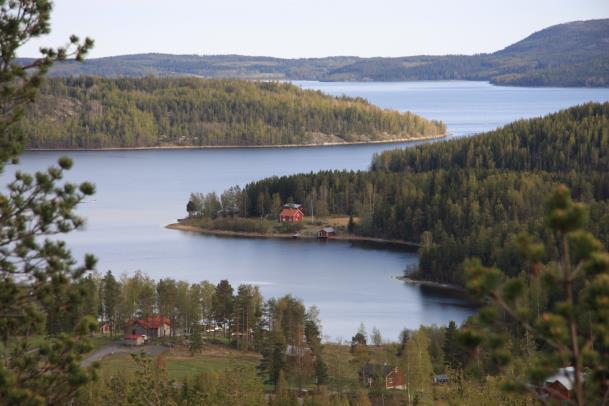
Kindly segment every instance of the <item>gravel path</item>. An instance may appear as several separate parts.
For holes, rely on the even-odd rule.
[[[134,347],[132,346],[127,346],[119,344],[110,344],[97,350],[81,361],[81,366],[85,367],[91,364],[92,362],[100,360],[107,356],[119,353],[131,353],[143,351],[152,356],[155,356],[168,350],[168,347],[160,345],[146,345]]]

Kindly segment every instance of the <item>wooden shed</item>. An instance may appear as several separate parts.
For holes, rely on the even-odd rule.
[[[336,236],[336,232],[334,228],[329,226],[323,228],[317,233],[317,237],[320,239],[325,239]]]

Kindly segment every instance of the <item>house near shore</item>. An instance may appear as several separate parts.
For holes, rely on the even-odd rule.
[[[302,205],[293,203],[289,203],[284,205],[283,205],[281,210],[279,214],[278,221],[281,223],[293,223],[300,222],[304,219],[304,214],[302,210]]]
[[[171,322],[168,318],[158,315],[160,316],[148,317],[143,319],[131,320],[128,322],[125,330],[125,338],[128,336],[145,336],[149,338],[156,338],[170,336],[171,332]]]
[[[359,372],[360,379],[363,385],[367,387],[383,387],[386,389],[393,389],[402,390],[406,389],[405,381],[405,377],[404,375],[397,366],[392,366],[388,364],[381,365],[369,363],[366,363],[363,368]]]
[[[327,239],[336,236],[336,232],[334,228],[329,226],[321,229],[317,234],[317,238],[320,239]]]

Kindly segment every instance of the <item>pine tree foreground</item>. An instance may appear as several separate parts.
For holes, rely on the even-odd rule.
[[[31,342],[33,336],[45,334],[46,314],[69,310],[82,298],[74,284],[95,266],[95,258],[87,255],[83,265],[78,266],[64,243],[48,237],[69,232],[80,227],[84,221],[73,212],[75,208],[85,197],[95,193],[91,183],[59,185],[64,172],[72,167],[72,160],[62,157],[56,167],[31,175],[17,172],[14,181],[8,185],[7,194],[0,194],[0,404],[14,405],[61,404],[72,398],[78,388],[95,377],[95,365],[83,370],[80,366],[80,355],[91,349],[86,337],[96,324],[94,319],[86,317],[79,322],[73,332],[45,338],[35,348]],[[56,49],[41,48],[42,57],[24,65],[15,62],[17,49],[30,40],[49,33],[52,3],[44,0],[1,0],[0,5],[0,139],[0,172],[8,162],[16,162],[23,145],[22,138],[16,127],[26,107],[33,102],[48,69],[53,63],[73,57],[80,61],[94,43],[88,38],[82,42],[75,36],[70,37],[68,46]]]
[[[478,260],[470,261],[467,273],[468,287],[471,293],[479,298],[486,298],[490,304],[480,311],[475,321],[465,332],[465,340],[474,348],[481,347],[490,348],[494,362],[499,366],[508,365],[511,357],[508,334],[510,324],[520,327],[541,350],[534,351],[527,374],[527,381],[509,383],[504,389],[528,393],[545,402],[560,395],[544,384],[545,380],[556,373],[561,368],[572,368],[574,372],[567,377],[572,387],[572,395],[568,402],[577,405],[606,404],[609,400],[609,255],[601,243],[584,230],[587,220],[587,208],[582,204],[573,202],[568,188],[562,185],[547,202],[546,224],[556,234],[560,255],[557,260],[545,264],[541,262],[545,249],[544,245],[526,236],[522,236],[522,253],[531,263],[529,274],[506,279],[500,270],[482,266]],[[545,292],[549,292],[550,298],[546,307],[541,311],[532,306],[529,298],[537,293],[530,291],[531,280],[537,280]]]

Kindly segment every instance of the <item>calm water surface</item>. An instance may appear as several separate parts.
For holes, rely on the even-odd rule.
[[[387,144],[383,145],[290,149],[235,149],[99,152],[70,152],[76,163],[68,178],[75,181],[88,180],[96,182],[97,192],[95,198],[80,207],[80,213],[88,218],[87,229],[66,237],[76,256],[91,251],[100,258],[98,269],[103,272],[109,269],[118,274],[140,270],[155,278],[169,277],[192,281],[229,279],[233,285],[251,283],[259,285],[266,298],[290,293],[320,308],[325,334],[332,338],[350,339],[362,321],[370,329],[376,325],[386,338],[396,339],[403,327],[415,328],[421,324],[444,324],[451,320],[462,321],[471,313],[462,299],[449,293],[405,285],[395,279],[408,264],[417,262],[416,254],[342,242],[286,241],[213,237],[163,229],[164,225],[185,214],[185,204],[191,191],[221,191],[232,185],[246,183],[263,177],[329,169],[366,169],[373,154],[388,149],[412,144]],[[519,118],[541,115],[590,100],[609,101],[609,89],[548,89],[495,87],[479,82],[357,83],[297,82],[303,87],[319,89],[330,94],[361,96],[378,105],[399,110],[410,110],[429,118],[445,120],[451,133],[460,136],[494,128]],[[54,164],[62,152],[29,152],[23,155],[19,170],[32,171]],[[7,169],[0,180],[6,184],[17,167]]]

